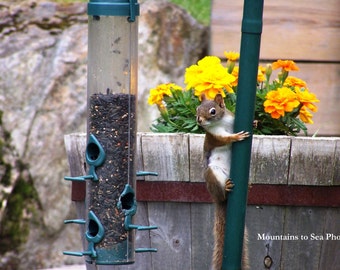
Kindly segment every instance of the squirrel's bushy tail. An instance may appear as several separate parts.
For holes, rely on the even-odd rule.
[[[226,212],[226,202],[219,202],[214,204],[216,208],[215,211],[214,234],[214,238],[213,263],[212,261],[213,270],[221,270],[222,268],[223,257],[224,243],[225,228]],[[246,270],[249,269],[248,249],[247,245],[248,241],[248,235],[247,228],[245,228],[245,232],[243,244],[242,265],[242,270]]]
[[[216,209],[215,210],[214,234],[214,240],[213,261],[213,270],[220,270],[222,267],[223,256],[224,242],[225,224],[226,204],[225,202],[224,202],[219,202],[215,204]]]

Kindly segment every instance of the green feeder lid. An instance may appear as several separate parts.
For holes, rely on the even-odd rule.
[[[136,21],[135,20],[135,16],[139,16],[140,12],[139,7],[139,3],[135,0],[90,0],[88,4],[88,15],[95,16],[128,16],[130,22]]]

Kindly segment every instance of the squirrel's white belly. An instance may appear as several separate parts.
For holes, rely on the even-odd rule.
[[[225,145],[227,146],[218,147],[214,148],[211,152],[208,161],[208,167],[213,171],[216,178],[223,188],[224,188],[226,180],[229,179],[230,175],[229,176],[230,170],[231,152],[230,145]]]

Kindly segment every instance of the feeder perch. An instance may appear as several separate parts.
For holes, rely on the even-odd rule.
[[[83,224],[85,221],[87,246],[83,252],[67,251],[63,254],[75,256],[86,256],[87,263],[93,263],[99,265],[114,265],[134,263],[134,252],[155,252],[157,249],[147,248],[134,249],[134,230],[149,230],[158,228],[154,226],[142,226],[133,224],[133,217],[138,209],[134,190],[136,174],[135,165],[136,131],[137,64],[137,38],[138,34],[137,19],[139,12],[139,5],[136,1],[118,0],[91,0],[88,4],[88,70],[87,101],[88,107],[86,161],[88,167],[88,175],[76,177],[65,177],[65,180],[78,181],[86,181],[86,208],[88,212],[88,220],[69,220],[64,222]],[[157,175],[152,172],[138,172],[137,175]]]
[[[72,177],[64,177],[65,180],[76,181],[84,181],[87,179],[93,180],[94,181],[98,181],[98,177],[96,173],[96,168],[101,166],[104,162],[106,157],[105,152],[103,148],[93,134],[90,134],[88,144],[87,144],[85,156],[86,156],[86,161],[89,166],[89,175],[84,176]]]

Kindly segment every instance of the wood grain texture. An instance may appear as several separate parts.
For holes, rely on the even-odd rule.
[[[143,159],[141,158],[143,157],[141,145],[142,144],[141,140],[142,136],[142,133],[137,133],[136,148],[136,153],[137,157],[135,159],[136,165],[136,171],[144,171]],[[144,180],[146,178],[143,176],[138,176],[137,180],[138,179]]]
[[[340,117],[340,106],[338,106],[340,99],[340,63],[304,63],[298,62],[297,64],[300,70],[288,73],[292,76],[300,78],[306,82],[309,90],[316,95],[320,102],[314,104],[318,107],[318,111],[313,113],[313,118],[314,124],[307,124],[308,132],[309,135],[317,134],[317,136],[340,136],[340,121],[338,120]],[[274,70],[271,79],[277,78],[279,70]],[[260,63],[264,66],[267,64],[273,61]]]
[[[338,0],[331,0],[327,1],[317,0],[310,1],[306,0],[296,1],[291,0],[287,1],[283,0],[269,0],[264,2],[263,22],[263,26],[260,57],[263,59],[275,59],[280,58],[300,60],[329,61],[340,61],[340,25],[339,21],[340,5]],[[213,55],[223,56],[223,51],[228,50],[240,51],[241,26],[243,7],[243,1],[239,0],[232,1],[214,0],[212,5],[210,53]]]
[[[323,235],[325,215],[326,211],[321,208],[295,207],[285,208],[286,211],[285,216],[284,235],[294,235],[298,237],[298,240],[294,241],[282,241],[282,254],[281,269],[302,269],[319,270],[319,264],[322,241],[313,239],[311,236],[312,234],[319,235]]]
[[[190,181],[193,182],[205,182],[203,175],[204,169],[204,160],[203,147],[205,134],[189,134],[189,169]]]
[[[318,0],[287,1],[283,0],[269,0],[264,2],[263,29],[261,42],[260,57],[263,60],[291,59],[297,62],[301,70],[290,74],[306,81],[311,92],[315,93],[320,100],[318,113],[314,113],[314,125],[308,125],[309,134],[319,133],[317,135],[340,136],[340,109],[338,105],[340,98],[340,4],[339,0],[322,1]],[[231,50],[240,51],[241,28],[243,1],[239,0],[234,1],[214,0],[212,4],[210,53],[225,59],[223,52]]]
[[[74,177],[79,176],[86,175],[85,165],[86,133],[74,133],[72,134],[68,134],[64,136],[64,142],[69,164],[70,172],[70,176]],[[72,182],[71,194],[71,198],[74,202],[76,210],[77,216],[76,218],[86,220],[87,218],[87,213],[84,202],[86,197],[86,182]],[[80,227],[79,228],[80,238],[83,246],[83,250],[87,250],[88,243],[85,237],[85,233],[87,229],[85,225],[76,225]],[[86,264],[86,270],[96,270],[95,266],[90,264]]]
[[[335,155],[335,159],[334,163],[335,163],[334,171],[333,184],[336,185],[340,185],[340,141],[339,139],[336,143]]]
[[[319,136],[327,135],[328,136],[340,136],[340,106],[338,106],[340,99],[340,64],[320,63],[298,63],[300,70],[297,72],[290,72],[290,75],[298,77],[302,79],[306,82],[309,89],[312,92],[317,96],[320,101],[321,102],[315,103],[319,110],[313,114],[313,118],[314,124],[308,124],[307,126],[309,135],[313,135],[315,132]]]
[[[250,175],[251,183],[266,184],[287,184],[288,180],[289,166],[290,153],[291,137],[285,136],[254,136],[252,146],[251,166]]]
[[[73,177],[86,175],[85,162],[86,138],[86,134],[82,133],[76,133],[74,134],[69,134],[64,136],[65,147],[69,164],[70,172],[70,176]],[[72,182],[71,197],[72,201],[85,201],[86,183],[84,182],[76,182]]]
[[[339,224],[340,220],[339,215],[340,217],[340,208],[333,208],[329,209],[324,209],[325,213],[325,220],[324,231],[322,235],[326,237],[322,242],[321,252],[320,256],[319,267],[320,270],[325,269],[337,269],[340,264],[340,240],[334,240],[333,235],[340,235],[340,229]],[[327,235],[331,235],[328,239]]]
[[[282,245],[282,241],[268,240],[264,237],[271,236],[283,235],[284,213],[281,207],[273,206],[247,206],[246,225],[248,229],[249,239],[249,256],[251,269],[265,270],[263,261],[266,256],[270,256],[273,262],[272,269],[280,270],[281,251]]]
[[[191,203],[191,236],[192,234],[191,251],[192,269],[209,269],[211,262],[213,246],[213,229],[214,211],[215,209],[213,204],[208,204],[204,203],[202,204]]]
[[[338,138],[315,138],[297,137],[292,140],[290,167],[288,184],[297,185],[332,185],[333,183],[335,168],[335,157],[336,145]]]
[[[158,172],[158,177],[148,176],[144,177],[148,181],[155,181],[159,180],[170,181],[189,181],[189,175],[188,162],[189,158],[188,151],[188,134],[145,133],[142,137],[142,149],[144,170]]]
[[[320,235],[331,234],[340,235],[339,227],[339,187],[334,177],[339,175],[339,146],[340,138],[290,138],[285,139],[292,141],[289,175],[294,171],[304,171],[299,175],[305,175],[304,185],[277,184],[254,184],[249,193],[251,198],[251,193],[255,192],[255,199],[263,199],[262,203],[258,200],[256,205],[248,206],[246,220],[249,233],[249,248],[251,270],[265,270],[263,263],[264,257],[269,255],[273,261],[272,269],[313,269],[317,270],[334,269],[339,265],[339,241],[325,240],[311,240],[311,234]],[[176,270],[187,269],[204,270],[208,269],[211,258],[212,247],[213,205],[207,202],[193,203],[192,201],[178,202],[139,201],[137,213],[134,220],[135,224],[148,225],[158,225],[159,229],[149,232],[142,231],[136,233],[136,247],[148,247],[159,248],[157,253],[136,254],[136,263],[128,266],[97,266],[99,270],[124,269],[151,269],[155,270],[172,269]],[[267,162],[280,158],[279,149],[283,149],[280,138],[274,138],[274,142],[261,142],[261,137],[255,136],[254,151],[259,153],[263,152]],[[80,140],[81,147],[72,149],[77,153],[71,153],[75,159],[70,163],[82,170],[83,156],[85,148],[85,134],[75,136],[74,142]],[[262,234],[274,236],[287,235],[309,235],[309,240],[262,240],[257,238]],[[164,181],[173,185],[186,185],[191,188],[186,191],[197,198],[197,186],[205,187],[205,183],[182,181]],[[325,181],[310,178],[309,174],[319,174],[320,170],[326,170],[324,176],[328,178],[333,174],[333,182],[329,185],[324,186]],[[178,140],[174,137],[161,139],[165,145],[181,145],[184,136],[180,135]],[[278,204],[278,200],[290,200],[290,204],[275,205],[270,206],[266,205],[268,197],[275,197]],[[334,201],[338,203],[329,207],[320,207],[313,204],[318,197],[327,202]],[[76,202],[78,218],[86,218],[84,202]],[[302,192],[308,192],[311,205],[304,205]],[[184,164],[180,164],[181,170],[187,171],[189,176],[189,156]],[[143,149],[143,136],[152,137],[147,134],[139,134],[140,144],[137,148]],[[164,185],[158,189],[167,196],[171,190]],[[150,161],[143,152],[140,162],[143,169],[148,170],[144,163],[145,158]],[[158,179],[157,182],[144,180],[136,183],[160,184]],[[262,167],[261,173],[256,176],[259,180],[261,175],[265,175],[265,171]],[[268,175],[276,174],[270,167],[267,171]],[[97,269],[92,265],[87,265],[88,270]],[[265,149],[274,153],[271,158]],[[81,237],[83,237],[85,226],[82,226]],[[149,192],[158,192],[153,188],[149,188]],[[333,167],[333,173],[328,172],[329,167]],[[192,144],[201,149],[201,145],[197,144]],[[170,159],[164,154],[164,160]],[[166,161],[157,161],[165,165]],[[83,247],[86,251],[86,240]],[[184,142],[183,147],[189,147]],[[158,147],[160,152],[164,147]],[[176,150],[176,155],[181,151]],[[302,163],[298,158],[303,158]],[[198,148],[194,152],[199,153]],[[185,165],[188,169],[182,169]]]
[[[190,210],[190,204],[166,203],[149,203],[149,213],[150,225],[157,225],[158,229],[150,232],[151,238],[151,246],[158,249],[157,253],[152,254],[152,269],[191,269],[191,243]]]

